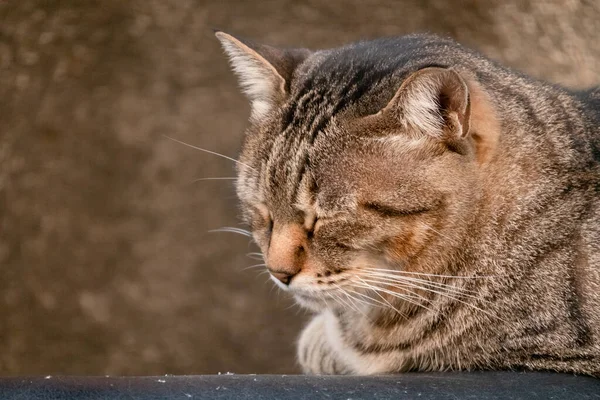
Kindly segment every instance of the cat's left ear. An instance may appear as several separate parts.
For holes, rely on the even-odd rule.
[[[250,118],[255,121],[259,121],[286,99],[289,94],[290,83],[294,70],[312,53],[306,49],[283,49],[255,43],[245,39],[241,39],[220,31],[214,32],[229,57],[233,70],[238,77],[241,87],[251,102],[252,113]]]
[[[435,137],[454,139],[465,138],[468,134],[470,129],[471,107],[469,88],[466,82],[456,71],[446,68],[430,67],[419,70],[408,77],[402,84],[393,98],[381,113],[393,113],[398,115],[402,124],[412,131]]]

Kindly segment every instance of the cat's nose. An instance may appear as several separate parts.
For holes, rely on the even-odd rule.
[[[275,224],[272,235],[270,246],[268,250],[266,259],[269,271],[271,272],[272,276],[284,284],[289,285],[293,277],[301,271],[306,257],[306,234],[303,228],[296,224],[283,224],[281,225]]]
[[[272,271],[270,272],[272,276],[281,282],[285,285],[288,285],[293,275],[289,274],[285,272],[274,272]]]

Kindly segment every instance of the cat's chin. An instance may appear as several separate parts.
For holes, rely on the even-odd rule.
[[[324,299],[320,298],[316,298],[304,294],[294,293],[294,298],[297,304],[302,307],[314,312],[321,312],[327,310],[333,310],[342,308],[341,305],[333,301],[328,301]]]

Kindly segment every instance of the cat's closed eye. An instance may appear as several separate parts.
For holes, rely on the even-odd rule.
[[[430,207],[423,206],[404,208],[400,208],[396,206],[378,202],[369,201],[361,204],[362,208],[366,210],[377,214],[383,217],[393,218],[396,217],[413,216],[423,214],[428,212],[433,209]]]

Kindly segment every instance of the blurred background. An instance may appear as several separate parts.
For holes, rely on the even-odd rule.
[[[326,48],[358,39],[425,31],[449,35],[495,59],[540,78],[578,88],[600,83],[600,1],[594,0],[503,1],[396,0],[258,1],[145,0],[0,0],[0,375],[57,374],[122,374],[297,373],[293,345],[308,315],[299,310],[256,269],[245,268],[259,262],[246,256],[256,249],[244,236],[207,231],[224,226],[238,226],[238,213],[232,180],[193,181],[201,177],[233,177],[233,163],[165,139],[165,135],[234,157],[239,149],[250,110],[211,31],[212,27],[274,45]]]

